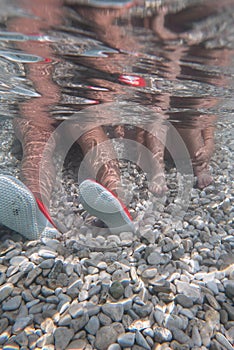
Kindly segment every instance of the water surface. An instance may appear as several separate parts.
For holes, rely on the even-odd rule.
[[[65,120],[78,120],[102,125],[127,124],[129,129],[137,125],[143,127],[155,124],[157,129],[164,130],[168,123],[178,130],[186,130],[188,142],[208,128],[222,127],[223,123],[229,121],[231,127],[233,111],[233,84],[234,12],[233,1],[201,1],[197,0],[148,2],[147,8],[139,4],[133,7],[130,1],[118,2],[93,1],[66,1],[54,0],[49,2],[41,2],[19,1],[15,3],[1,2],[0,60],[0,116],[3,124],[17,117],[29,119],[40,127],[55,127]],[[92,113],[79,113],[93,106]],[[215,139],[216,147],[225,147],[219,143]],[[171,149],[174,141],[169,140]],[[108,108],[110,102],[112,109]],[[224,135],[227,130],[223,128]],[[227,132],[233,132],[232,128]]]

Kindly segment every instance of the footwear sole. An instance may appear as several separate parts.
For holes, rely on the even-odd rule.
[[[92,215],[98,218],[106,224],[112,233],[117,234],[123,232],[135,232],[135,228],[130,215],[128,211],[116,196],[114,195],[107,189],[100,184],[93,180],[88,179],[79,184],[80,198],[81,202],[85,210]]]
[[[56,237],[58,233],[56,229],[41,211],[38,206],[36,199],[28,188],[19,180],[9,175],[0,175],[0,223],[15,231],[30,240],[36,240],[44,236],[51,237]]]

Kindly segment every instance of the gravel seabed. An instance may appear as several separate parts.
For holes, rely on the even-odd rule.
[[[163,200],[148,198],[143,177],[137,173],[136,167],[122,163],[122,171],[130,180],[129,184],[137,183],[134,194],[131,211],[138,222],[137,235],[125,231],[119,235],[113,235],[90,225],[79,203],[74,173],[77,163],[70,164],[64,172],[64,186],[58,186],[51,205],[51,212],[54,218],[63,223],[65,233],[60,240],[44,238],[40,241],[27,241],[18,234],[1,227],[0,246],[0,349],[42,349],[46,350],[85,349],[110,350],[131,349],[135,350],[146,349],[193,349],[232,350],[234,342],[234,257],[233,201],[234,193],[233,168],[234,160],[233,117],[218,121],[216,133],[216,151],[211,162],[211,168],[215,183],[203,190],[192,189],[190,205],[182,219],[171,215],[173,204],[165,206]],[[12,152],[13,133],[10,120],[1,122],[1,172],[18,176],[20,162]],[[175,169],[171,169],[168,174],[168,183],[172,194],[176,187]]]

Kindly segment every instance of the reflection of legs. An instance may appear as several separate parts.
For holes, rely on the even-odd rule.
[[[14,127],[17,138],[21,141],[23,150],[23,156],[20,175],[22,182],[28,187],[35,197],[41,200],[42,199],[46,206],[49,206],[50,196],[51,196],[52,186],[55,176],[52,154],[55,146],[55,141],[52,145],[50,141],[50,149],[45,150],[46,145],[51,135],[51,131],[42,129],[29,120],[21,119],[18,118],[14,120]]]
[[[144,162],[149,162],[151,168],[152,174],[151,180],[149,186],[149,190],[153,193],[157,195],[162,195],[167,189],[165,180],[164,159],[164,153],[166,136],[167,130],[166,126],[164,126],[158,123],[153,124],[146,128],[152,131],[151,133],[140,128],[137,128],[137,132],[136,139],[139,145],[144,145],[151,152],[150,159],[141,159],[141,151],[139,157],[139,164],[143,164],[141,165],[144,166]]]
[[[187,128],[177,128],[177,130],[180,134],[187,147],[191,157],[193,165],[194,172],[197,177],[197,184],[199,188],[203,188],[209,185],[213,180],[208,168],[208,164],[204,163],[199,163],[199,165],[196,161],[196,154],[201,148],[205,146],[204,143],[201,130],[200,128],[195,128],[191,129]]]

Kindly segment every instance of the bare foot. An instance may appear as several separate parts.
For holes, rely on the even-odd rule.
[[[213,142],[211,142],[206,145],[205,145],[198,150],[195,155],[194,166],[194,170],[195,174],[197,177],[197,187],[201,189],[205,188],[213,182],[213,179],[210,173],[208,166],[209,163],[212,155],[214,151],[214,146]]]
[[[149,185],[149,191],[155,195],[157,196],[161,196],[165,194],[165,193],[168,189],[167,185],[166,184],[165,174],[161,173],[159,173],[150,180]]]
[[[212,142],[210,142],[206,144],[198,149],[198,150],[195,154],[195,158],[194,160],[195,164],[202,165],[203,165],[203,167],[209,163],[212,156],[214,152],[214,143]]]
[[[198,169],[198,167],[194,169],[195,173],[195,174],[197,177],[197,187],[200,189],[202,189],[206,187],[212,183],[213,181],[213,177],[212,177],[208,168],[209,167],[206,167],[202,169]]]

